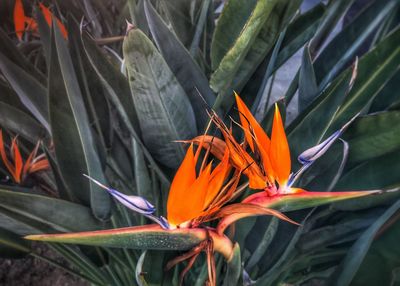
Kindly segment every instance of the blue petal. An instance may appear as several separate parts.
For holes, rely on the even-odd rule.
[[[158,224],[164,229],[170,229],[170,226],[167,220],[162,216],[159,217],[159,218],[155,216],[150,214],[151,215],[145,215],[145,216]]]
[[[143,198],[138,196],[128,196],[113,189],[107,189],[108,192],[123,205],[132,210],[138,212],[142,214],[151,214],[155,212],[155,207],[149,202]]]
[[[94,179],[89,176],[84,174],[85,178],[86,177],[96,184],[102,188],[106,190],[117,200],[125,206],[134,211],[138,212],[142,214],[147,215],[151,214],[155,212],[155,207],[149,202],[145,199],[141,197],[137,196],[129,196],[119,192],[106,186]]]
[[[314,161],[323,155],[331,146],[335,141],[341,134],[341,130],[338,130],[324,141],[321,143],[313,147],[308,149],[299,155],[298,160],[303,164],[310,163]]]
[[[298,159],[300,163],[305,164],[311,163],[313,162],[324,154],[341,135],[347,128],[355,119],[360,114],[357,114],[340,129],[335,132],[324,141],[321,143],[304,151],[304,152],[299,155]]]

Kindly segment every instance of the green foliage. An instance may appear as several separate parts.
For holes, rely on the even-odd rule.
[[[394,0],[375,0],[356,14],[333,37],[331,32],[356,1],[331,1],[327,4],[320,3],[307,12],[299,10],[303,1],[253,0],[249,1],[227,0],[220,15],[215,12],[222,1],[203,0],[179,1],[148,0],[86,1],[44,1],[68,29],[68,40],[63,38],[57,25],[49,26],[34,2],[24,1],[25,13],[37,21],[39,30],[25,32],[22,42],[15,36],[12,16],[13,3],[0,7],[0,15],[7,15],[0,28],[0,125],[8,148],[13,136],[17,135],[24,162],[37,142],[50,163],[49,170],[31,174],[20,186],[10,180],[6,166],[0,162],[0,251],[2,257],[21,258],[30,255],[61,267],[55,262],[39,255],[22,236],[33,234],[100,230],[103,236],[69,236],[63,242],[77,245],[48,244],[69,262],[67,270],[97,285],[176,285],[185,263],[163,272],[167,263],[207,239],[205,231],[164,230],[140,231],[126,229],[122,232],[108,229],[150,224],[149,220],[138,216],[112,200],[107,192],[82,176],[86,174],[126,195],[140,195],[157,207],[157,216],[166,216],[166,204],[170,182],[184,155],[185,146],[173,141],[192,138],[203,133],[208,123],[207,108],[214,107],[220,115],[234,114],[232,90],[239,92],[269,134],[273,115],[272,103],[277,102],[286,122],[294,173],[301,166],[296,158],[304,150],[322,142],[352,118],[356,117],[337,142],[303,174],[296,186],[312,191],[380,190],[379,194],[342,201],[327,197],[288,196],[268,204],[302,225],[297,226],[272,218],[243,219],[229,232],[235,245],[230,259],[216,254],[216,272],[219,285],[284,285],[387,285],[396,279],[395,271],[400,267],[398,248],[400,167],[399,100],[396,94],[399,80],[400,54],[399,2]],[[203,285],[207,279],[207,258],[202,253],[184,278],[185,285]],[[286,86],[286,94],[274,91],[283,69],[294,54],[303,55],[299,66],[290,66],[295,75]],[[135,26],[126,33],[124,19],[130,16]],[[241,130],[233,124],[234,134]],[[81,25],[76,21],[85,16]]]

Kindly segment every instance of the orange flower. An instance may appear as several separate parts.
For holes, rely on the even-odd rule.
[[[240,97],[235,92],[236,101],[240,115],[240,119],[245,135],[246,140],[254,153],[258,153],[261,159],[261,166],[264,171],[267,178],[268,187],[273,191],[284,192],[284,193],[292,191],[287,188],[287,186],[291,172],[291,163],[290,152],[288,143],[279,109],[276,104],[271,135],[271,140],[258,123]]]
[[[4,143],[2,130],[0,130],[0,154],[3,162],[5,166],[13,178],[14,181],[19,184],[30,174],[40,171],[45,170],[49,168],[49,163],[43,154],[36,157],[37,152],[40,144],[37,144],[33,151],[32,151],[24,164],[19,148],[15,137],[12,141],[12,143],[10,148],[12,161],[8,158]]]
[[[29,31],[37,34],[38,30],[38,24],[34,19],[27,16],[25,14],[23,5],[22,0],[15,0],[13,16],[15,32],[19,40],[22,40],[23,34]],[[52,24],[52,19],[54,18],[64,38],[67,39],[68,34],[66,28],[59,19],[52,14],[50,10],[41,3],[38,4],[42,12],[47,23],[51,28]]]
[[[56,19],[55,20],[64,38],[67,39],[68,35],[67,31],[65,27],[59,19],[53,15],[51,11],[45,6],[41,3],[39,3],[39,6],[42,12],[47,23],[51,28],[52,24],[52,19]]]
[[[234,181],[227,183],[228,188],[223,188],[224,183],[231,169],[229,162],[229,152],[226,151],[220,163],[212,170],[212,162],[200,170],[199,175],[196,175],[196,165],[198,160],[200,148],[195,156],[193,150],[193,144],[188,149],[185,157],[174,178],[170,188],[167,205],[167,219],[171,226],[190,224],[202,217],[206,217],[212,213],[222,203],[221,198],[220,191],[224,191],[225,195],[229,194],[230,186],[234,185]],[[229,195],[224,198],[223,202],[229,199]]]

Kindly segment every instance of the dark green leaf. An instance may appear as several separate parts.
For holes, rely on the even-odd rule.
[[[23,239],[19,236],[12,232],[2,228],[0,228],[0,256],[3,258],[22,258],[31,252],[31,247],[29,242]]]
[[[2,28],[0,28],[0,43],[1,41],[0,50],[0,54],[4,55],[9,61],[13,63],[17,66],[25,71],[42,84],[45,84],[46,80],[45,76],[38,71],[19,50],[15,45],[13,41],[9,38]]]
[[[322,4],[318,4],[312,9],[303,14],[302,14],[291,23],[289,24],[282,43],[282,47],[277,57],[274,67],[273,72],[282,65],[310,39],[314,34],[317,29],[325,10],[325,6]]]
[[[400,155],[400,150],[364,162],[347,172],[339,181],[335,189],[342,190],[372,189],[386,188],[400,184],[400,179],[398,175],[400,171],[400,162],[398,159]]]
[[[350,147],[349,164],[353,164],[372,159],[394,151],[400,148],[400,122],[400,111],[389,111],[391,112],[386,112],[370,115],[357,119],[351,127],[347,130],[343,136],[349,143]]]
[[[22,223],[30,226],[40,232],[47,231],[79,231],[100,229],[101,225],[92,215],[89,208],[73,203],[49,197],[27,193],[6,190],[2,189],[0,192],[0,212]],[[26,235],[26,232],[19,232],[18,234]],[[4,226],[3,221],[1,224]]]
[[[351,91],[335,116],[334,121],[330,129],[332,131],[346,123],[351,118],[370,104],[378,93],[388,81],[397,71],[400,65],[400,47],[398,44],[400,41],[400,28],[398,28],[381,42],[371,51],[360,60],[357,78]]]
[[[52,46],[51,57],[49,85],[50,112],[51,124],[57,161],[66,184],[75,195],[84,202],[89,203],[96,217],[100,219],[106,219],[110,213],[110,206],[111,202],[109,194],[96,185],[84,178],[82,174],[87,174],[99,181],[105,182],[104,176],[96,150],[83,100],[78,82],[66,44],[57,26],[55,24],[52,30],[55,30],[55,41]]]
[[[354,1],[354,0],[341,0],[329,2],[329,6],[327,7],[326,12],[323,17],[323,19],[316,32],[310,44],[310,53],[314,56],[326,40],[331,32],[335,27],[337,23],[343,16],[348,10]]]
[[[168,28],[161,18],[157,13],[152,5],[146,0],[144,4],[145,11],[151,33],[164,59],[165,60],[189,98],[193,109],[195,113],[198,130],[203,130],[209,120],[208,115],[206,111],[207,105],[212,106],[215,100],[215,96],[209,86],[207,78],[185,48]]]
[[[292,159],[296,158],[303,151],[323,141],[324,137],[327,137],[326,130],[331,122],[331,119],[338,110],[350,86],[350,73],[346,72],[341,77],[337,79],[315,100],[306,109],[301,115],[294,120],[287,130],[288,134],[288,139],[291,147]]]
[[[236,0],[230,0],[225,3],[223,10],[218,20],[213,36],[211,47],[211,59],[212,69],[216,70],[223,58],[232,47],[237,39],[251,14],[258,0],[250,0],[246,1]]]
[[[400,232],[399,211],[385,223],[381,229],[379,235],[374,237],[374,239],[365,257],[352,281],[351,285],[393,285],[396,274],[395,271],[400,265],[400,255],[399,251],[400,249],[397,245],[400,237]]]
[[[359,48],[365,41],[375,30],[388,14],[399,3],[396,1],[386,1],[375,1],[361,12],[354,21],[343,29],[327,46],[316,60],[314,66],[318,82],[323,89],[345,66],[348,62],[353,60]],[[349,1],[344,1],[345,7]]]
[[[349,285],[353,279],[355,275],[366,255],[373,241],[376,234],[382,226],[386,223],[388,219],[396,213],[400,207],[400,199],[388,209],[366,230],[349,250],[345,258],[341,264],[332,277],[332,285],[338,285],[342,286]]]
[[[126,62],[131,90],[143,135],[143,141],[155,157],[161,162],[167,166],[175,168],[179,166],[180,162],[184,155],[184,151],[182,146],[172,141],[192,138],[197,134],[196,127],[196,123],[192,108],[186,94],[162,57],[148,38],[139,29],[132,29],[125,39],[123,49]]]
[[[46,129],[50,132],[49,120],[48,122],[49,115],[47,98],[46,93],[46,88],[39,82],[33,77],[18,66],[13,63],[7,58],[2,54],[0,52],[0,68],[3,74],[6,78],[12,87],[18,95],[21,101],[25,106]]]
[[[32,143],[36,143],[44,137],[47,133],[43,127],[34,119],[29,115],[22,111],[6,103],[0,102],[0,126],[10,130],[17,134],[21,135]]]
[[[310,54],[309,48],[308,46],[304,48],[303,53],[299,76],[299,112],[301,112],[312,102],[314,98],[318,93],[318,87],[312,61]]]

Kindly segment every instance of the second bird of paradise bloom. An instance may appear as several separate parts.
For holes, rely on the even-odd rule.
[[[13,137],[9,151],[11,152],[7,152],[3,138],[3,133],[0,129],[0,155],[3,163],[5,167],[9,173],[12,177],[15,183],[21,184],[29,175],[41,171],[49,169],[49,163],[44,154],[37,156],[39,145],[38,143],[33,150],[29,155],[25,162],[24,162],[19,148],[17,143],[17,139]],[[9,157],[7,153],[11,154]]]
[[[13,15],[13,17],[15,32],[19,40],[21,41],[25,32],[31,32],[36,35],[38,34],[38,24],[35,19],[30,17],[26,16],[24,9],[22,0],[15,0]],[[51,27],[54,18],[64,38],[67,39],[68,33],[65,27],[59,19],[53,15],[49,8],[45,6],[41,3],[39,3],[39,7],[42,13],[47,24]]]
[[[292,199],[312,202],[315,199],[320,200],[320,204],[368,195],[375,192],[358,191],[342,192],[311,192],[293,186],[297,179],[316,159],[320,158],[339,137],[351,122],[348,123],[321,143],[305,151],[298,157],[303,166],[295,173],[291,173],[291,158],[289,146],[279,108],[275,104],[275,110],[270,138],[254,117],[236,92],[235,95],[240,121],[240,126],[243,131],[245,140],[240,144],[233,136],[231,131],[215,113],[211,111],[211,118],[223,135],[225,141],[209,136],[201,136],[186,142],[193,142],[197,144],[202,141],[205,146],[215,145],[210,150],[215,156],[220,158],[225,150],[229,150],[231,164],[249,178],[249,188],[263,190],[247,197],[242,201],[242,205],[251,204],[269,208],[285,199]],[[225,216],[219,225],[218,229],[221,234],[230,223],[241,218],[246,214],[242,213]],[[251,154],[246,150],[250,148]],[[235,206],[227,206],[232,209]]]

